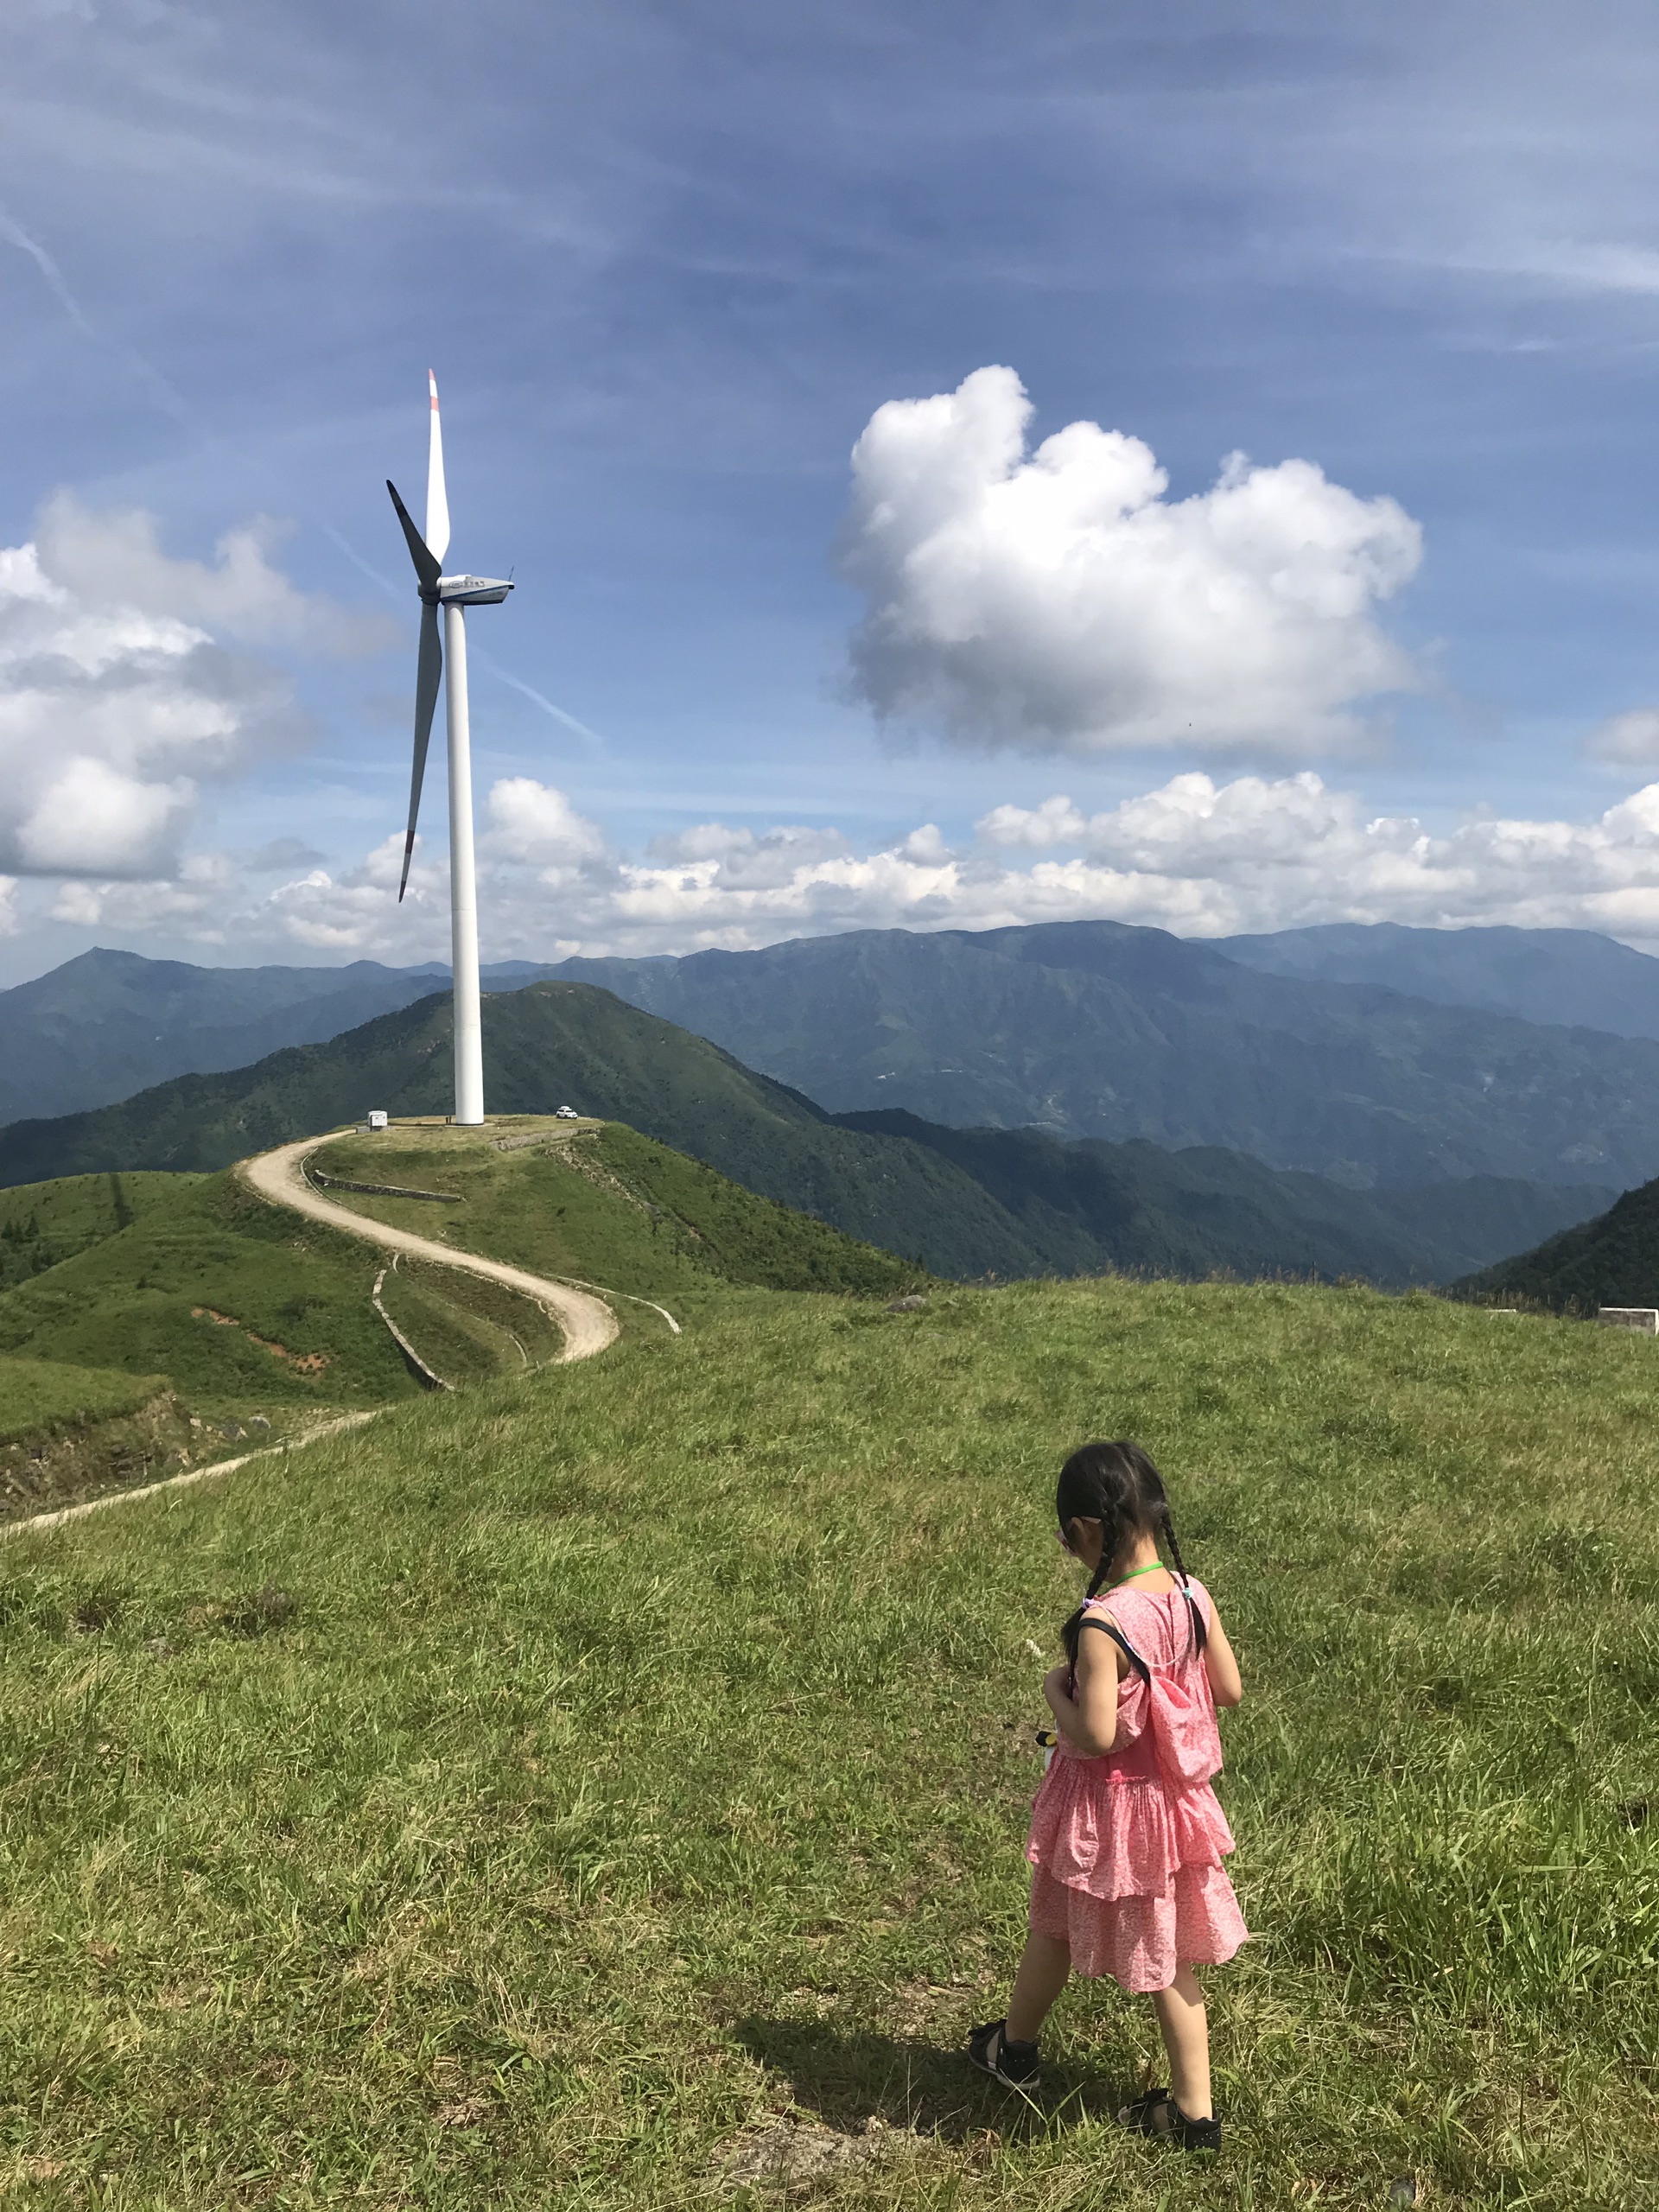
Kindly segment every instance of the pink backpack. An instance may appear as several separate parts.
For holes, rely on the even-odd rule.
[[[1178,1790],[1207,1783],[1221,1770],[1222,1759],[1213,1699],[1204,1669],[1199,1637],[1205,1624],[1197,1600],[1183,1587],[1194,1631],[1189,1652],[1173,1667],[1152,1666],[1137,1652],[1118,1624],[1098,1611],[1090,1612],[1086,1624],[1098,1627],[1116,1643],[1147,1691],[1147,1732],[1150,1733],[1166,1781]]]

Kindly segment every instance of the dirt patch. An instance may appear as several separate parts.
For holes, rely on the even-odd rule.
[[[820,2183],[890,2157],[899,2146],[914,2139],[908,2130],[894,2129],[874,2116],[847,2133],[804,2118],[783,2117],[749,2130],[721,2150],[714,2162],[713,2177],[730,2191],[760,2188],[790,2198],[808,2195]]]
[[[217,1326],[227,1326],[240,1329],[249,1340],[289,1365],[296,1373],[311,1376],[320,1373],[332,1362],[332,1356],[318,1352],[297,1355],[274,1340],[264,1339],[237,1319],[207,1306],[198,1306],[192,1308],[193,1318],[206,1319]]]

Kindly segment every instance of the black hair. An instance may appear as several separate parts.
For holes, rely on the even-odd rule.
[[[1056,1509],[1062,1532],[1076,1519],[1098,1520],[1103,1532],[1103,1553],[1088,1586],[1087,1598],[1096,1597],[1133,1539],[1145,1534],[1162,1541],[1185,1592],[1188,1580],[1161,1476],[1147,1452],[1132,1440],[1090,1442],[1071,1454],[1063,1466],[1057,1487]],[[1069,1661],[1075,1668],[1084,1609],[1081,1605],[1063,1625],[1062,1635]],[[1205,1624],[1197,1602],[1188,1599],[1196,1648],[1202,1653],[1206,1639]]]

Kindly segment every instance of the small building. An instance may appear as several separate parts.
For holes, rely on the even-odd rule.
[[[368,1128],[371,1132],[384,1131],[388,1128],[389,1116],[385,1109],[370,1109],[366,1117]]]

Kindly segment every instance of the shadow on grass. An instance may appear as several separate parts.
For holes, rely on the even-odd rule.
[[[759,2062],[787,2082],[796,2105],[842,2133],[855,2132],[872,2118],[957,2143],[993,2133],[1009,2142],[1039,2137],[1081,2119],[1109,2117],[1136,2089],[1092,2072],[1046,2063],[1040,2091],[1032,2097],[1003,2088],[973,2070],[963,2051],[873,2032],[842,2028],[830,2022],[750,2017],[734,2023],[734,2037]]]

